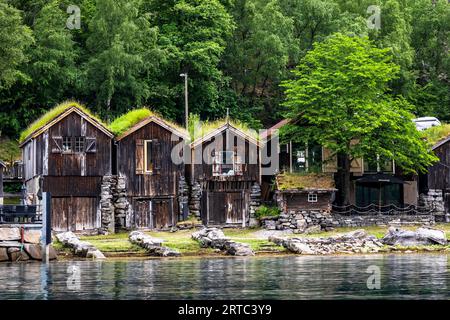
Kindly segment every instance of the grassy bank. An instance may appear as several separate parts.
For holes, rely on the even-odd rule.
[[[117,234],[103,236],[83,236],[80,240],[89,241],[107,256],[146,256],[145,250],[136,245],[131,244],[128,240],[128,233],[119,233]],[[165,240],[164,245],[177,250],[184,256],[216,256],[222,254],[211,248],[201,248],[197,241],[191,240],[191,235],[194,230],[181,230],[176,232],[145,232],[151,236]],[[284,254],[288,253],[283,247],[277,246],[267,240],[266,232],[262,229],[224,229],[224,234],[231,239],[235,241],[249,244],[256,254],[265,254],[269,253],[278,254]],[[431,246],[409,247],[385,247],[386,251],[400,252],[435,251],[441,251],[445,250],[450,251],[450,246]],[[360,228],[337,228],[329,232],[323,232],[311,234],[290,234],[284,236],[291,237],[328,237],[352,231]],[[371,235],[381,239],[386,234],[388,227],[382,226],[374,226],[363,228]],[[448,238],[450,238],[450,224],[439,224],[434,227],[446,232]],[[418,229],[416,227],[402,227],[403,229],[412,230]]]

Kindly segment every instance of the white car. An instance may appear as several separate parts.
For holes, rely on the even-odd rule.
[[[420,131],[422,131],[431,127],[435,126],[439,126],[442,124],[441,123],[437,118],[433,117],[420,117],[422,118],[413,119],[416,125],[416,128]]]

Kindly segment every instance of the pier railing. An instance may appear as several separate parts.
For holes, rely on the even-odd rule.
[[[42,223],[42,211],[39,205],[0,205],[0,224],[37,224]]]
[[[408,215],[429,215],[433,214],[435,210],[434,208],[422,207],[411,205],[406,205],[398,206],[393,204],[387,205],[382,206],[374,204],[370,204],[367,206],[361,207],[353,205],[341,206],[333,205],[332,210],[333,213],[344,215]]]

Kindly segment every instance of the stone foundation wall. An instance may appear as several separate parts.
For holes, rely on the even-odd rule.
[[[258,225],[258,222],[255,216],[256,211],[261,204],[261,188],[259,184],[255,182],[251,188],[250,193],[249,218],[248,226],[253,227]]]
[[[328,231],[336,227],[361,227],[379,225],[383,226],[392,225],[433,225],[435,222],[435,215],[357,215],[347,216],[330,213],[326,211],[291,211],[288,213],[282,213],[279,217],[262,219],[261,223],[264,228],[271,230],[287,230],[291,229],[294,233],[310,233],[324,230]]]
[[[126,192],[126,178],[122,176],[113,176],[109,175],[103,177],[101,189],[100,207],[101,215],[101,225],[100,234],[114,233],[118,229],[126,227],[127,214],[128,214],[130,207]]]
[[[113,192],[113,187],[116,183],[115,177],[108,175],[110,176],[104,176],[102,180],[101,191],[100,203],[101,223],[101,227],[99,231],[102,234],[114,233],[115,231],[114,215]]]
[[[431,189],[429,190],[428,190],[427,194],[420,194],[419,198],[419,202],[421,206],[428,208],[431,210],[434,209],[437,215],[438,214],[444,214],[445,210],[443,194],[442,190],[436,189]]]
[[[40,239],[41,235],[40,226],[35,228],[31,227],[24,227],[20,225],[0,225],[0,262],[15,262],[33,260],[42,260],[42,247],[40,243]],[[50,245],[50,259],[56,259],[56,252]]]
[[[190,187],[189,209],[189,215],[193,217],[195,217],[199,219],[201,218],[201,203],[202,189],[200,184],[196,181],[195,180]]]
[[[113,197],[113,201],[115,220],[115,226],[116,230],[126,228],[127,214],[128,216],[130,207],[129,202],[127,196],[126,182],[126,178],[122,176],[118,176],[116,179],[116,184],[112,188]]]

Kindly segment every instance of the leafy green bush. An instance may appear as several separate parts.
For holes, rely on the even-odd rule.
[[[263,205],[256,210],[255,214],[256,218],[260,219],[264,217],[274,217],[279,216],[280,212],[280,209],[277,207],[270,207]]]

